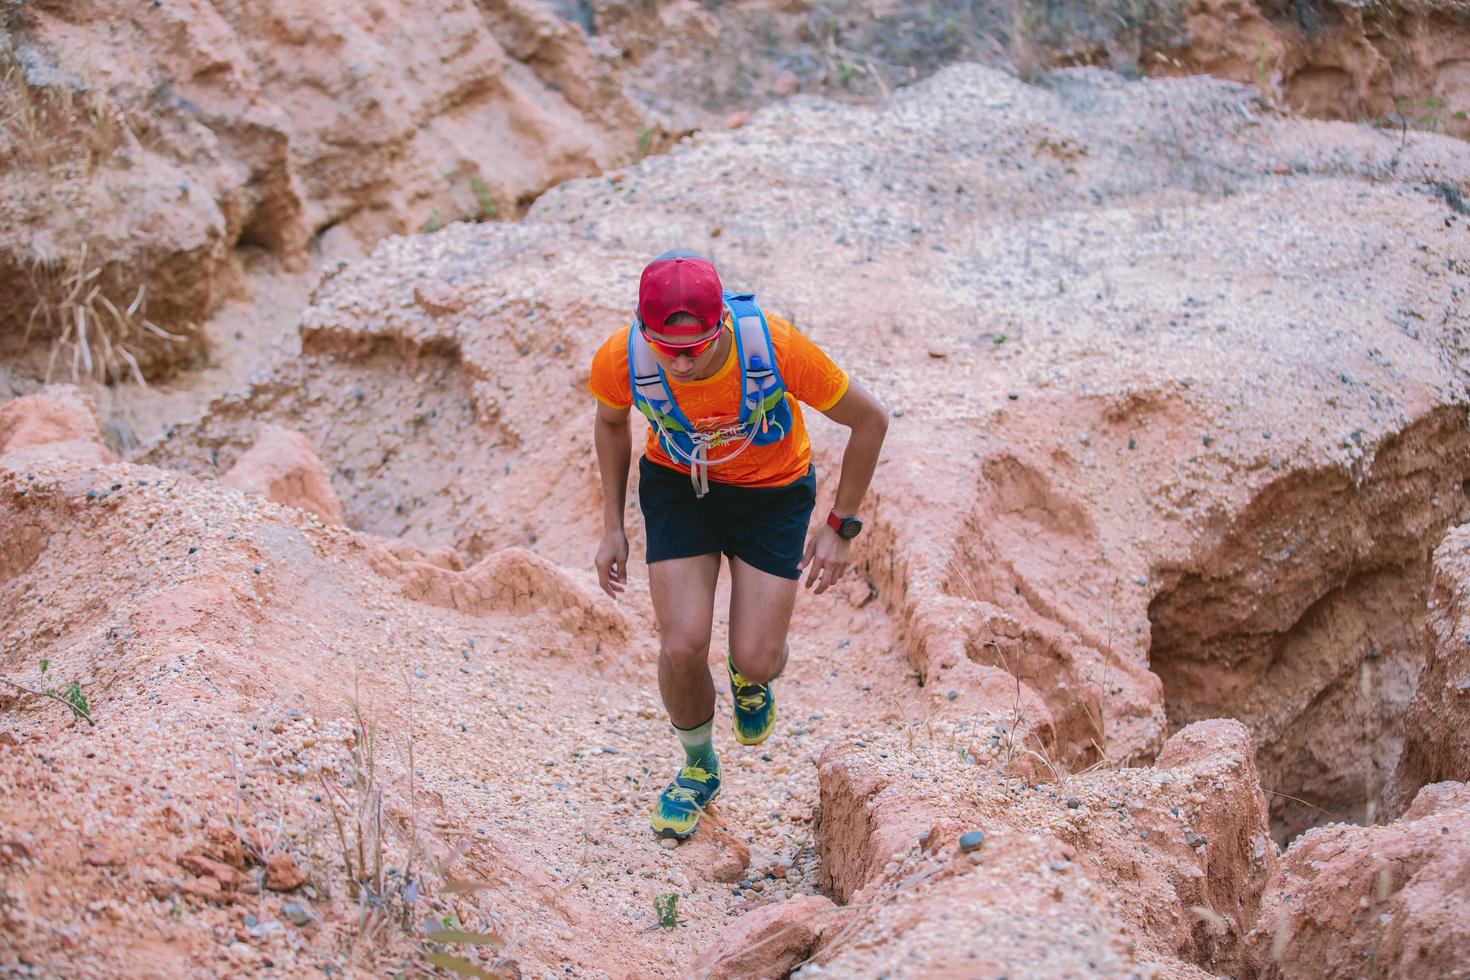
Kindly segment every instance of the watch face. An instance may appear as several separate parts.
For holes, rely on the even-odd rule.
[[[845,518],[840,521],[840,525],[837,532],[839,536],[844,539],[851,539],[856,537],[862,529],[862,521],[856,518]]]

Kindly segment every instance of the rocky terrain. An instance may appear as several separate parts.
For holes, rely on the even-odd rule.
[[[422,230],[464,218],[513,217],[548,186],[631,158],[659,122],[624,92],[609,54],[597,51],[579,30],[535,2],[444,2],[400,6],[279,2],[245,6],[191,2],[94,4],[59,1],[4,8],[0,39],[5,155],[0,158],[0,280],[13,287],[0,309],[0,334],[13,354],[22,333],[66,340],[68,352],[93,362],[71,376],[160,376],[198,359],[206,337],[198,327],[230,297],[269,291],[266,271],[304,271],[325,257],[357,254],[386,234]],[[87,349],[87,319],[105,322],[125,311],[123,353]]]
[[[385,235],[437,229],[451,222],[515,219],[547,188],[658,153],[684,134],[736,125],[754,109],[806,92],[871,104],[955,61],[990,63],[1029,79],[1057,65],[1099,64],[1132,76],[1206,73],[1252,85],[1269,103],[1320,118],[1364,121],[1383,128],[1470,135],[1469,14],[1461,2],[1280,4],[1223,0],[1013,3],[1006,0],[855,4],[840,0],[437,0],[433,4],[305,4],[289,0],[242,6],[193,0],[161,0],[139,15],[131,3],[7,2],[0,4],[0,147],[0,356],[0,386],[22,394],[46,379],[176,382],[150,398],[117,397],[99,388],[104,425],[122,446],[154,438],[156,416],[183,417],[270,360],[261,353],[293,327],[321,264],[361,256]]]
[[[295,333],[249,381],[120,459],[83,393],[55,386],[0,404],[0,595],[5,683],[0,751],[0,965],[19,976],[467,972],[511,976],[1054,975],[1460,975],[1469,835],[1461,610],[1470,466],[1464,339],[1470,233],[1458,203],[1470,161],[1453,138],[1283,117],[1249,88],[1204,79],[1132,81],[1096,69],[1060,71],[1033,85],[993,69],[957,65],[872,107],[800,97],[628,167],[557,185],[515,223],[462,224],[385,240],[365,259],[329,267]],[[585,379],[592,349],[625,319],[641,263],[675,243],[713,254],[728,282],[757,289],[870,387],[895,415],[853,577],[826,595],[799,601],[777,734],[744,752],[722,731],[728,785],[695,839],[670,849],[646,832],[646,809],[677,757],[652,684],[655,630],[641,581],[617,604],[597,592],[589,558],[599,519]],[[830,489],[841,433],[813,421],[819,477]]]

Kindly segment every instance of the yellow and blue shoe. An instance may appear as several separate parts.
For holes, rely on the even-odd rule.
[[[687,765],[681,768],[677,776],[659,795],[652,813],[651,825],[657,835],[682,840],[692,835],[703,812],[718,794],[720,786],[718,762],[713,772],[696,765]]]
[[[774,727],[776,719],[776,707],[773,693],[769,684],[752,684],[739,673],[727,656],[727,670],[730,678],[733,707],[734,730],[738,742],[744,745],[758,745],[764,742]]]

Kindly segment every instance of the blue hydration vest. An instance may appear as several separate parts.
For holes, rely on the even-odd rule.
[[[722,296],[733,323],[743,396],[739,409],[739,433],[697,433],[676,402],[667,381],[635,319],[628,333],[628,358],[633,402],[658,433],[658,441],[671,458],[689,465],[697,497],[707,492],[707,468],[734,458],[751,444],[764,445],[778,442],[789,434],[793,419],[785,387],[776,364],[767,321],[751,293],[734,294],[727,291]],[[708,459],[708,450],[736,440],[740,447],[717,460]]]

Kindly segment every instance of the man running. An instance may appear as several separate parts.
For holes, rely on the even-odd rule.
[[[595,443],[602,484],[604,531],[595,559],[602,588],[614,598],[626,588],[629,547],[623,524],[631,453],[629,411],[635,404],[651,425],[639,465],[639,495],[647,532],[649,585],[661,640],[658,675],[661,696],[685,753],[685,764],[655,802],[651,825],[658,835],[686,839],[720,788],[720,765],[712,743],[715,697],[708,661],[720,554],[728,556],[732,581],[727,658],[736,740],[745,746],[762,744],[775,725],[776,707],[771,685],[788,659],[787,633],[802,570],[807,569],[806,585],[820,595],[847,570],[851,540],[862,529],[858,515],[885,437],[888,415],[873,397],[787,320],[763,313],[749,294],[726,294],[710,260],[679,249],[655,259],[642,272],[635,323],[612,334],[594,355],[588,387],[597,400]],[[816,478],[798,399],[850,429],[832,510],[807,542],[808,526],[816,498]]]

